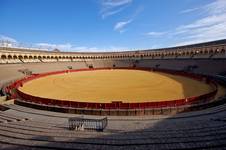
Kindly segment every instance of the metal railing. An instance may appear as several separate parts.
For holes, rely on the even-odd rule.
[[[90,130],[103,131],[106,127],[108,123],[107,117],[106,117],[102,119],[92,119],[77,117],[73,117],[68,119],[69,130]]]

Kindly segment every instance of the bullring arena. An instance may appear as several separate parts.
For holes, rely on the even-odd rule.
[[[13,47],[0,46],[0,85],[1,89],[0,134],[0,149],[7,149],[123,149],[226,149],[226,106],[225,102],[226,94],[226,51],[226,40],[219,40],[210,42],[169,48],[119,52],[96,52],[91,53],[50,51]]]
[[[36,96],[42,96],[46,98],[54,99],[71,100],[69,101],[95,102],[108,103],[113,101],[120,100],[123,102],[130,102],[128,103],[151,101],[159,101],[181,99],[205,94],[214,90],[211,86],[198,81],[183,77],[170,75],[166,74],[154,73],[149,71],[131,70],[121,69],[123,70],[115,69],[113,70],[107,70],[87,71],[70,73],[55,75],[48,76],[44,78],[39,78],[24,84],[24,85],[18,89],[28,94]],[[189,89],[185,91],[188,93],[184,93],[183,87]],[[49,92],[50,89],[54,92]]]

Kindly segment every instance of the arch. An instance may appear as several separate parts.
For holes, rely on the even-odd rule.
[[[19,59],[23,59],[23,56],[21,55],[18,56]]]
[[[215,53],[214,52],[213,49],[209,50],[210,55],[211,54]]]
[[[220,51],[219,47],[218,49],[217,47],[214,51],[214,53],[219,53]]]
[[[37,56],[34,56],[34,59],[37,59]]]
[[[32,57],[30,54],[29,59],[33,59],[33,55]]]
[[[195,54],[199,54],[200,52],[200,50],[196,50],[195,53]]]
[[[199,51],[201,55],[202,54],[205,52],[202,50]]]
[[[17,59],[18,58],[16,54],[15,56],[14,54],[13,59]]]
[[[12,59],[13,58],[12,55],[8,55],[8,59]]]
[[[1,55],[1,59],[6,59],[7,58],[6,55]]]
[[[28,59],[28,56],[26,55],[25,54],[24,59]]]

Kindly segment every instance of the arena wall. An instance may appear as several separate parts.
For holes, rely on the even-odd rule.
[[[184,99],[156,102],[131,103],[124,103],[120,101],[113,102],[109,103],[97,103],[99,102],[93,103],[84,102],[68,101],[63,101],[55,99],[51,99],[38,97],[26,94],[17,89],[18,87],[23,86],[24,83],[34,79],[51,75],[56,74],[67,73],[71,72],[86,71],[91,69],[79,69],[77,70],[72,70],[58,71],[29,76],[22,79],[14,82],[5,88],[6,93],[10,94],[10,98],[18,98],[16,101],[17,104],[43,109],[72,113],[78,113],[94,115],[98,114],[99,115],[139,115],[144,114],[142,115],[153,114],[162,114],[173,113],[187,110],[191,110],[193,108],[197,109],[201,106],[209,104],[215,96],[217,92],[217,84],[206,76],[193,74],[184,72],[159,69],[157,71],[178,75],[185,76],[197,80],[202,81],[205,79],[207,83],[215,87],[215,90],[209,93],[195,97],[191,97]],[[151,70],[148,68],[139,68],[139,70]],[[17,93],[13,92],[16,87],[16,92]],[[109,69],[107,68],[99,68],[102,69]],[[125,68],[128,69],[135,69],[133,68]],[[90,70],[96,70],[95,68]],[[156,70],[157,69],[151,69]]]

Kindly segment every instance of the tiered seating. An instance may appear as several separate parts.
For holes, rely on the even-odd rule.
[[[132,117],[108,117],[109,123],[104,132],[74,131],[67,130],[67,118],[74,115],[42,111],[15,105],[9,105],[10,109],[0,114],[0,117],[10,116],[12,120],[11,114],[17,114],[16,118],[27,118],[29,119],[18,121],[13,121],[6,123],[0,123],[0,141],[1,145],[14,145],[14,147],[28,146],[31,148],[71,149],[71,148],[82,149],[210,149],[224,149],[226,140],[226,121],[219,121],[220,117],[225,116],[226,109],[226,105],[224,105],[205,110],[172,116],[158,116]]]

